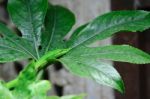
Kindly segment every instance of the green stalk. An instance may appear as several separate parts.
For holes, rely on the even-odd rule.
[[[42,57],[35,63],[35,69],[40,70],[44,68],[46,68],[44,67],[48,64],[51,64],[57,61],[56,60],[56,59],[61,56],[67,53],[70,49],[56,49],[58,50],[51,51],[47,53]]]
[[[7,88],[9,88],[10,89],[15,87],[18,82],[18,79],[15,79],[6,84]]]
[[[34,60],[27,65],[24,69],[24,70],[20,72],[18,77],[15,79],[7,83],[6,86],[10,89],[24,84],[21,83],[28,84],[26,83],[37,79],[38,73],[42,70],[47,66],[51,64],[52,64],[58,60],[56,59],[67,53],[70,49],[59,49],[57,50],[51,51],[46,54],[38,60],[35,62]]]

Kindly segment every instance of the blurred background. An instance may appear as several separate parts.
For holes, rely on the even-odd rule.
[[[73,94],[87,93],[87,97],[84,99],[150,99],[150,66],[146,65],[134,65],[132,64],[115,62],[114,65],[121,75],[125,83],[126,89],[126,90],[125,94],[121,94],[112,89],[105,86],[102,86],[90,80],[89,80],[75,76],[71,74],[59,64],[55,64],[55,66],[48,67],[45,71],[44,77],[45,79],[49,79],[53,84],[53,89],[48,93],[51,95],[56,95],[60,96],[64,95]],[[116,10],[133,10],[137,9],[146,10],[150,10],[150,0],[48,0],[54,4],[58,4],[64,6],[68,8],[75,13],[77,21],[77,24],[72,28],[74,29],[78,26],[83,24],[104,13]],[[141,33],[124,33],[118,34],[112,38],[99,42],[95,44],[96,46],[100,45],[117,44],[129,44],[133,46],[137,47],[149,53],[150,51],[150,30],[148,30]],[[0,64],[0,79],[2,80],[8,81],[14,79],[23,68],[26,63],[27,65],[27,61],[23,61],[19,62],[9,63],[4,64]],[[15,31],[18,31],[14,26],[9,18],[7,11],[7,0],[0,0],[0,21],[5,23],[11,28]]]

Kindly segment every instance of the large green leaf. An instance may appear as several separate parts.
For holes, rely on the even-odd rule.
[[[116,89],[121,92],[124,92],[124,85],[122,80],[119,74],[113,67],[108,64],[104,63],[92,58],[88,57],[84,58],[80,57],[66,56],[65,56],[59,60],[61,61],[59,62],[63,63],[64,66],[70,71],[74,74],[79,76],[89,78],[94,80],[100,84],[106,85]]]
[[[142,31],[149,28],[150,26],[150,13],[145,11],[141,11],[137,10],[139,11],[116,11],[105,14],[101,16],[100,16],[92,21],[83,29],[78,34],[76,38],[72,38],[72,39],[69,43],[71,44],[69,44],[72,48],[85,44],[89,44],[93,42],[93,41],[105,39],[105,38],[109,37],[115,33],[121,31],[132,31],[130,32]]]
[[[1,34],[0,39],[0,53],[1,57],[0,58],[0,62],[7,62],[19,60],[31,57],[35,58],[34,57],[34,55],[32,53],[31,47],[29,43],[25,40],[19,37],[5,26],[4,24],[0,23],[0,36]]]
[[[72,12],[71,12],[67,9],[63,7],[59,6],[54,6],[50,5],[48,9],[45,21],[45,31],[42,36],[42,44],[43,52],[42,50],[43,54],[44,54],[50,50],[59,49],[57,48],[61,49],[59,48],[65,48],[65,44],[64,44],[65,42],[63,41],[64,37],[70,30],[74,24],[75,22],[75,18]]]
[[[93,59],[98,59],[109,60],[125,62],[140,64],[143,64],[150,63],[150,55],[138,49],[128,45],[108,45],[110,46],[94,47],[89,47],[83,46],[70,51],[71,52],[67,53],[65,57],[71,56],[74,57],[88,58],[91,57]]]
[[[27,39],[27,40],[32,42],[34,46],[35,52],[36,50],[36,58],[39,58],[39,55],[38,48],[40,44],[41,29],[43,24],[44,20],[46,14],[48,1],[46,0],[9,0],[8,3],[8,10],[13,22],[14,22],[17,27],[21,30],[23,38]]]
[[[124,89],[122,80],[121,79],[121,78],[117,72],[113,67],[100,61],[99,59],[105,60],[109,60],[125,62],[141,64],[150,63],[150,55],[136,48],[126,45],[109,45],[111,46],[93,47],[81,46],[73,49],[60,59],[60,63],[61,61],[65,66],[69,70],[73,73],[82,77],[92,78],[97,82],[104,85],[110,86],[122,92],[123,92]]]

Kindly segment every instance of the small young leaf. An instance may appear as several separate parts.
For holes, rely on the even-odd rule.
[[[0,82],[0,99],[16,99],[9,90],[10,89],[5,88],[7,87],[5,86]]]
[[[100,84],[106,85],[116,89],[121,92],[123,93],[124,91],[124,85],[122,80],[119,74],[113,67],[108,64],[101,62],[97,60],[93,59],[90,58],[90,59],[86,57],[86,58],[77,57],[69,56],[64,56],[64,57],[60,59],[60,63],[61,61],[65,67],[71,72],[76,75],[83,77],[89,78],[94,80]]]
[[[31,63],[27,65],[23,71],[22,70],[18,77],[14,80],[11,81],[6,84],[7,88],[12,89],[14,90],[11,90],[12,93],[15,98],[16,99],[20,99],[21,96],[22,98],[23,99],[46,99],[47,97],[47,92],[51,87],[49,81],[41,80],[37,80],[37,78],[36,80],[38,71],[39,70],[35,69],[34,65],[35,67],[35,61],[32,61]]]
[[[72,12],[65,8],[60,6],[54,6],[50,5],[47,12],[45,22],[45,31],[42,35],[42,48],[43,48],[42,50],[43,54],[44,54],[50,50],[58,49],[58,48],[60,49],[65,48],[65,45],[63,40],[65,35],[67,34],[75,23],[75,17]]]
[[[23,36],[23,38],[27,39],[27,40],[32,42],[35,50],[36,50],[36,58],[39,58],[39,55],[38,48],[40,44],[41,29],[43,24],[44,20],[46,14],[48,1],[46,0],[9,0],[8,3],[8,10],[13,22],[14,22],[15,25],[20,29]]]
[[[43,81],[29,81],[31,82],[25,85],[23,84],[21,84],[25,86],[16,87],[14,90],[11,91],[13,95],[15,98],[16,99],[20,99],[21,96],[21,99],[46,99],[47,97],[47,92],[50,88],[50,84],[49,81],[41,80]]]
[[[89,44],[93,42],[93,41],[105,39],[105,38],[109,37],[117,32],[122,31],[132,31],[130,32],[142,31],[149,28],[150,26],[150,13],[145,11],[141,11],[137,10],[139,11],[116,11],[105,14],[101,16],[100,16],[92,21],[77,35],[76,39],[73,39],[69,41],[72,48],[85,44]]]
[[[100,59],[107,60],[118,61],[132,63],[139,64],[143,64],[150,63],[150,55],[138,49],[128,45],[108,45],[110,46],[94,47],[95,48],[91,47],[87,47],[83,46],[70,51],[66,56],[79,57],[86,58],[90,57],[94,59]]]
[[[10,90],[5,86],[6,85],[0,82],[0,99],[21,99],[19,98],[24,99],[47,99],[47,93],[50,88],[50,82],[45,80],[42,80],[38,81],[33,81],[27,82],[29,83],[24,85],[23,83],[22,85],[11,90]]]
[[[44,80],[46,81],[43,80],[41,81],[32,83],[32,84],[28,86],[28,88],[30,91],[31,96],[32,98],[30,99],[46,99],[48,90],[51,88],[50,83],[51,82]]]

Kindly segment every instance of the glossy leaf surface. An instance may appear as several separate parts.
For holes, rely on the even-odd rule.
[[[98,17],[92,21],[81,31],[78,34],[76,38],[72,38],[72,40],[70,40],[70,45],[72,48],[85,44],[90,44],[95,41],[98,40],[102,40],[111,36],[116,33],[120,31],[132,31],[130,32],[142,31],[149,28],[150,26],[150,13],[145,11],[113,11],[115,12],[111,12]]]
[[[89,78],[95,80],[97,83],[109,86],[116,89],[121,92],[124,92],[124,85],[122,80],[118,72],[110,65],[99,61],[100,60],[92,59],[88,59],[86,56],[86,58],[70,56],[68,56],[61,58],[60,61],[69,71],[76,75],[83,77]]]
[[[143,64],[150,63],[150,55],[138,49],[128,45],[109,45],[109,46],[93,47],[87,47],[83,46],[70,51],[66,56],[67,57],[69,56],[85,58],[91,57],[93,59],[98,59],[107,60],[118,61],[131,63],[138,64]]]

